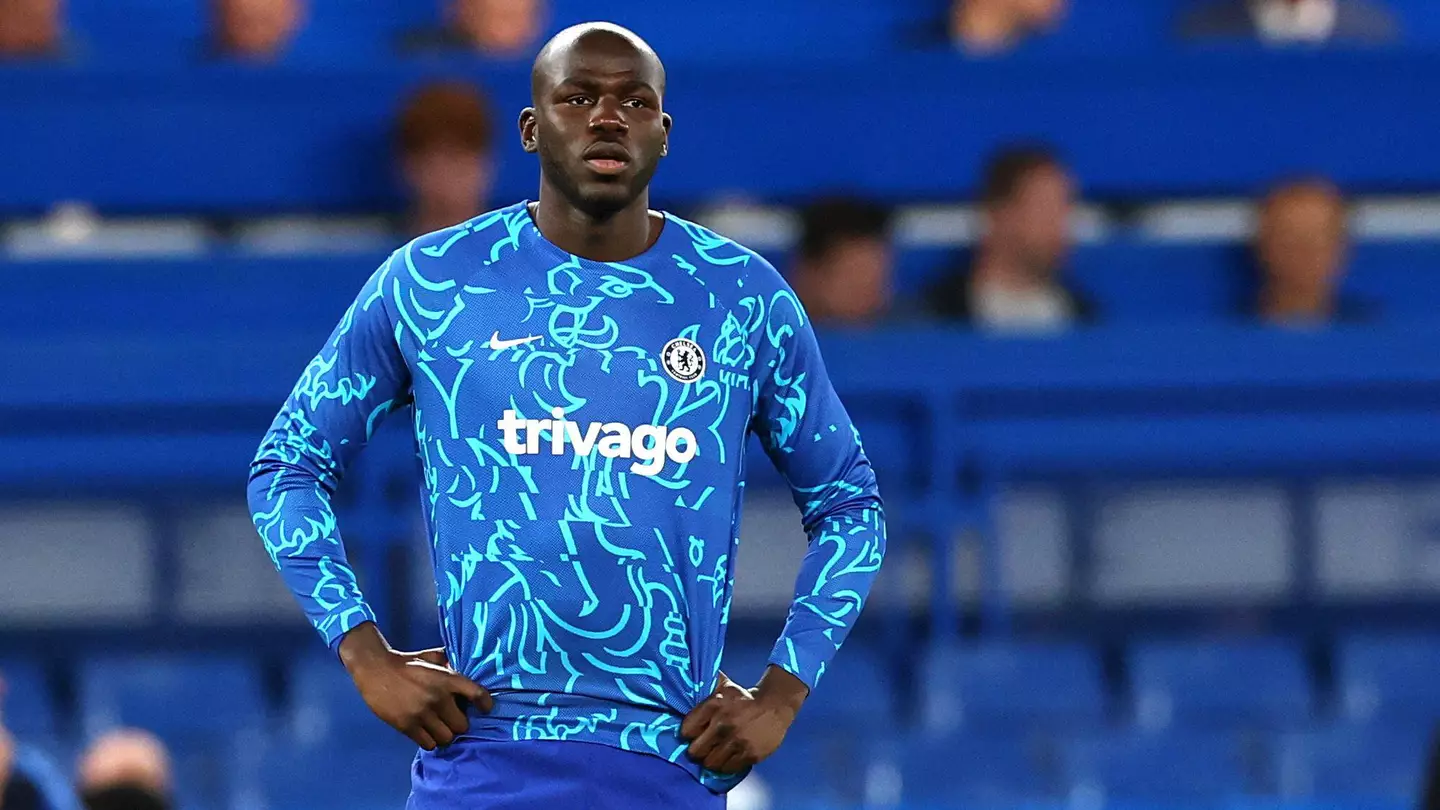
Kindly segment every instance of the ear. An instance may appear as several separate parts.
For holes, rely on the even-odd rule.
[[[669,137],[673,124],[673,118],[667,113],[662,113],[662,126],[665,132],[665,141],[662,145],[660,154],[663,157],[668,155],[668,147]]]
[[[520,113],[518,123],[523,150],[528,153],[534,153],[538,151],[537,129],[538,120],[533,107],[526,107]]]

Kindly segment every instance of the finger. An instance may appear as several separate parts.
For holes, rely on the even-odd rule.
[[[716,769],[718,773],[733,774],[739,773],[748,766],[753,764],[752,759],[742,746],[739,750],[725,761],[720,768]]]
[[[433,751],[437,747],[434,738],[422,727],[417,725],[405,732],[408,737],[423,749],[427,751]]]
[[[466,699],[470,704],[483,712],[490,712],[494,706],[493,698],[487,690],[477,682],[461,674],[453,673],[448,680],[447,687],[453,694],[458,695]]]
[[[464,734],[468,729],[468,719],[455,696],[447,693],[440,702],[437,708],[437,714],[441,721],[449,730],[454,735]]]
[[[697,761],[704,761],[711,753],[725,742],[733,731],[733,726],[716,717],[709,725],[688,748],[691,758]]]
[[[715,747],[705,759],[703,764],[712,770],[720,771],[730,759],[743,755],[744,749],[744,744],[733,736]]]
[[[680,729],[680,737],[685,740],[695,740],[709,725],[712,718],[720,705],[717,701],[707,699],[685,716]]]
[[[423,650],[413,654],[415,657],[433,665],[449,668],[448,658],[445,649],[442,647]]]
[[[422,722],[425,730],[438,746],[445,746],[453,742],[455,735],[438,714],[432,712],[426,714]]]

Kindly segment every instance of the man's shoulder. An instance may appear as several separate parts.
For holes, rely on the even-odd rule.
[[[427,279],[439,280],[474,267],[470,259],[478,253],[490,254],[498,243],[506,242],[517,248],[519,233],[528,217],[523,202],[485,212],[465,221],[411,238],[391,254],[390,261],[398,269],[406,269]]]
[[[679,228],[692,245],[697,264],[715,271],[741,274],[741,280],[771,286],[780,280],[780,274],[773,264],[759,252],[730,237],[699,223],[665,212],[668,221]]]

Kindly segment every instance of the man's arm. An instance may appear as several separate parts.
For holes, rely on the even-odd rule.
[[[397,340],[396,321],[390,314],[386,298],[393,286],[394,256],[374,273],[315,358],[310,362],[263,440],[251,468],[248,498],[253,520],[271,558],[315,628],[343,662],[372,712],[428,750],[448,743],[469,726],[457,696],[486,711],[493,705],[484,689],[450,669],[441,650],[407,653],[392,650],[381,634],[349,564],[332,505],[332,497],[346,471],[384,418],[410,402],[410,374]]]
[[[809,691],[814,688],[855,623],[883,560],[886,544],[883,511],[873,473],[851,421],[830,382],[808,319],[794,294],[784,286],[768,300],[764,335],[758,352],[752,425],[767,453],[791,489],[809,539],[785,628],[770,655],[770,665],[758,685],[746,695],[728,688],[693,712],[681,734],[692,740],[691,755],[722,772],[746,767],[772,754]]]

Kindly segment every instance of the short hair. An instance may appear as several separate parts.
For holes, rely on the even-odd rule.
[[[453,144],[478,152],[489,152],[493,143],[493,120],[486,101],[476,88],[464,82],[453,81],[429,84],[416,91],[407,101],[398,118],[395,136],[397,148],[401,154],[412,154],[442,144]]]
[[[981,183],[980,196],[982,203],[989,206],[1001,203],[1013,197],[1023,182],[1035,171],[1047,168],[1063,169],[1064,165],[1059,155],[1049,145],[1036,143],[1006,145],[992,153],[986,162]]]
[[[814,201],[801,211],[802,234],[799,243],[799,256],[805,259],[814,259],[823,255],[837,244],[847,239],[860,238],[886,238],[890,223],[890,213],[885,207],[871,202],[846,197],[829,197]]]

